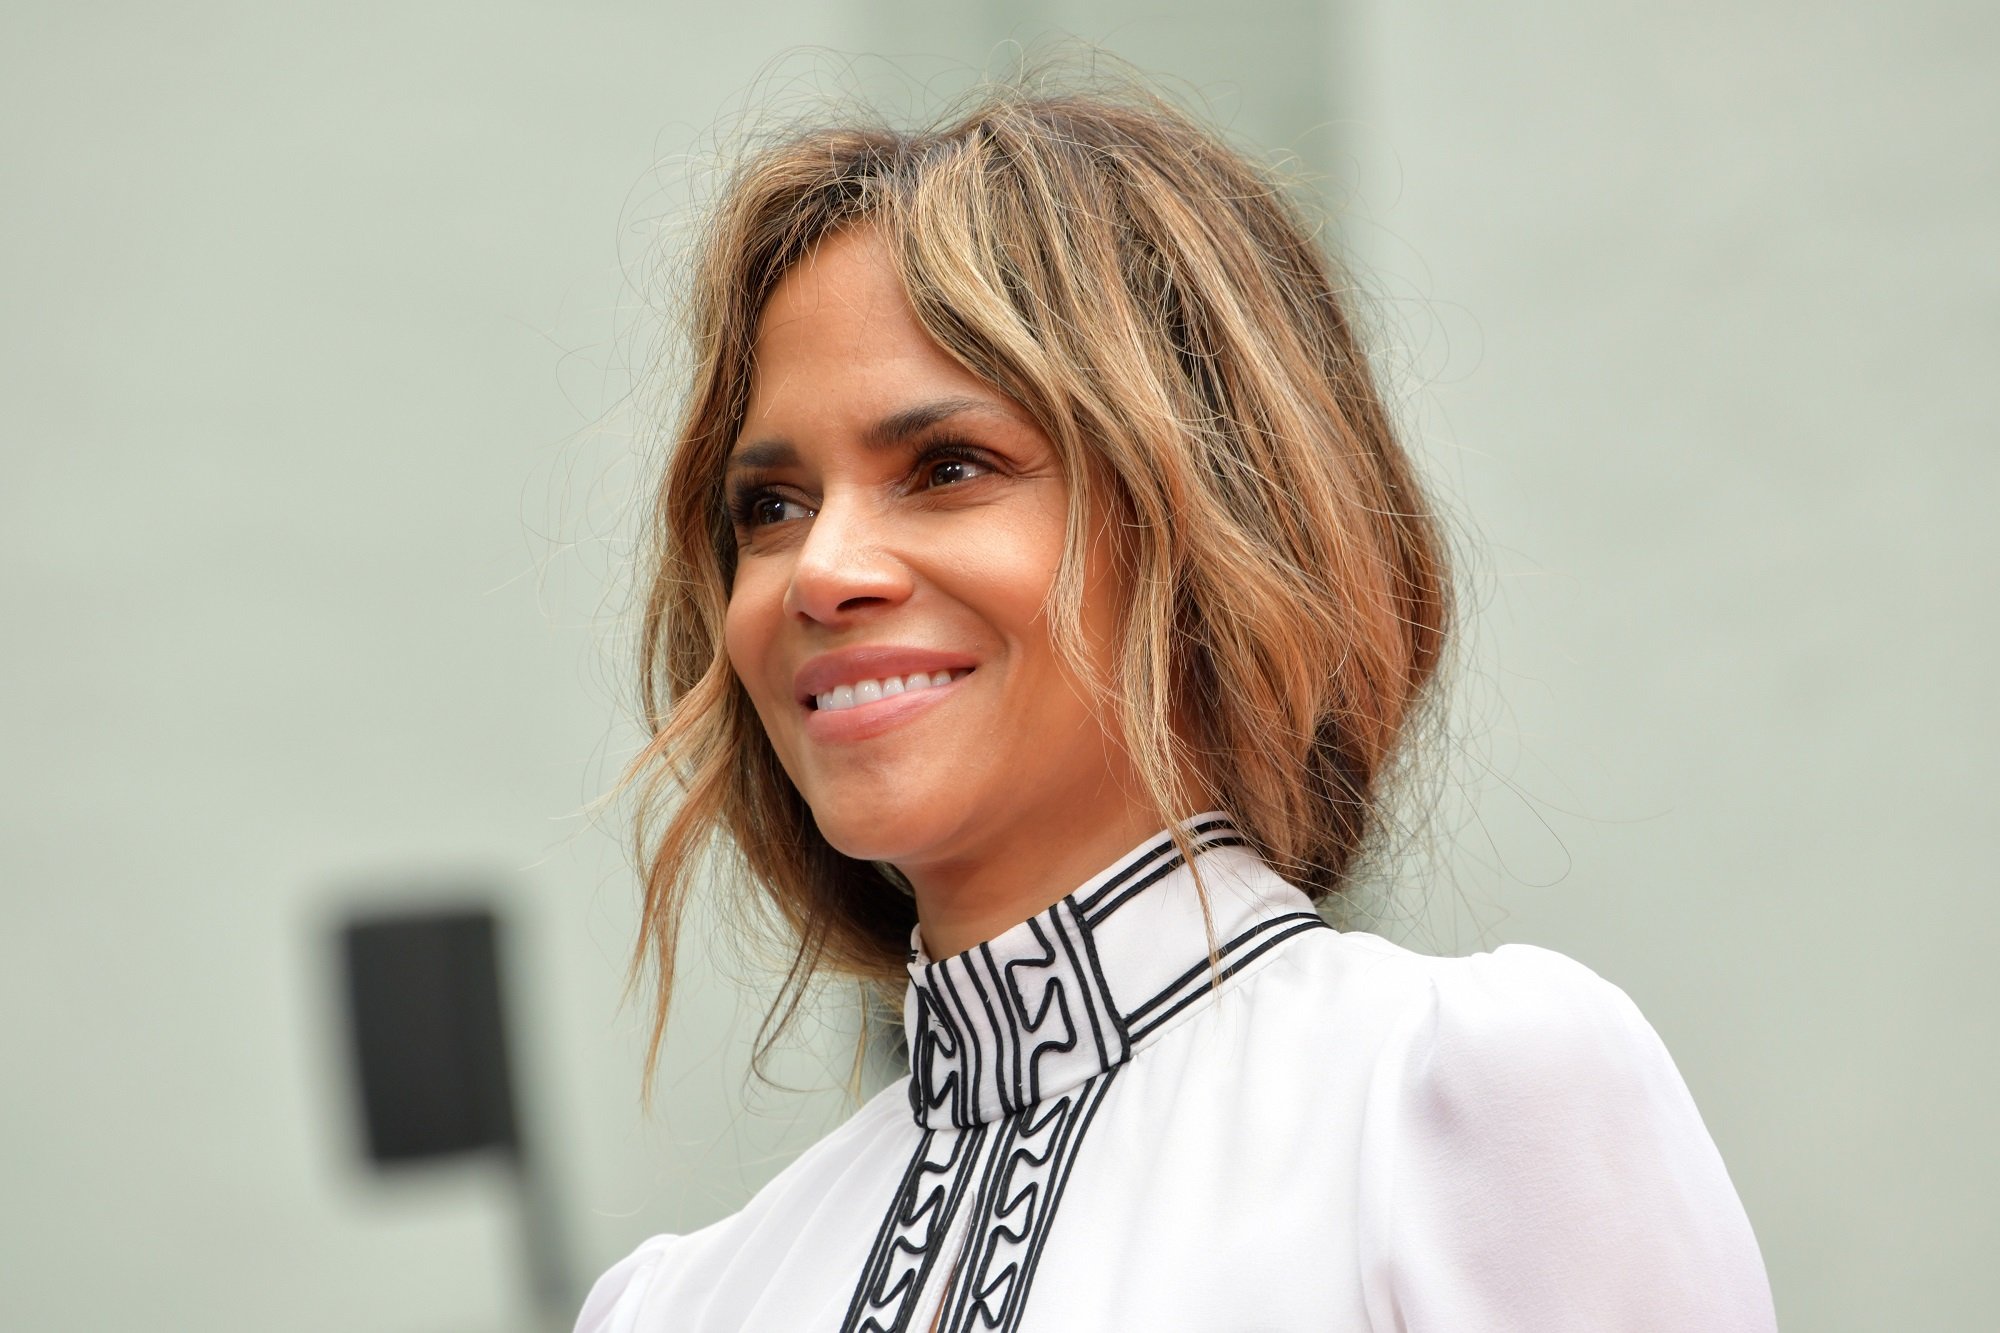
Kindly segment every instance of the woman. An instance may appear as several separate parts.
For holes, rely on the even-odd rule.
[[[578,1320],[581,1333],[706,1330],[1769,1329],[1774,1319],[1756,1242],[1717,1152],[1661,1042],[1624,994],[1566,957],[1524,945],[1442,960],[1326,925],[1318,910],[1348,884],[1445,643],[1448,583],[1437,528],[1384,413],[1326,260],[1272,182],[1198,126],[1151,98],[999,93],[935,133],[813,132],[752,159],[728,188],[697,266],[696,381],[662,488],[644,674],[657,735],[641,761],[672,806],[648,853],[645,955],[670,988],[679,909],[700,852],[719,832],[800,941],[792,988],[825,971],[902,985],[912,1069],[722,1223],[648,1241],[597,1281]]]

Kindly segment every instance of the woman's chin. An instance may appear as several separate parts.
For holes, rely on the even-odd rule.
[[[852,859],[901,865],[926,858],[925,853],[945,840],[957,822],[942,811],[917,809],[878,802],[850,807],[842,803],[831,808],[813,807],[818,830],[834,850]]]

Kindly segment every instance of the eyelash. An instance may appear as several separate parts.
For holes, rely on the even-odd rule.
[[[913,478],[923,477],[941,463],[956,461],[990,471],[994,468],[977,450],[959,440],[939,440],[925,449],[914,462],[909,475]],[[755,523],[757,507],[768,498],[786,499],[775,487],[746,480],[734,488],[728,497],[726,506],[732,523],[740,530],[775,525]],[[940,487],[924,486],[919,489],[940,489]]]

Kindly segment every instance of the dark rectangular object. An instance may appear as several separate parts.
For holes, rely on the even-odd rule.
[[[518,1139],[502,1004],[497,922],[491,910],[471,909],[355,920],[345,928],[343,940],[352,1044],[369,1154],[378,1164],[401,1163],[490,1148],[518,1151]]]

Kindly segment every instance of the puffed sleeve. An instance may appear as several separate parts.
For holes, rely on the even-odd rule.
[[[574,1333],[632,1333],[637,1327],[637,1315],[648,1285],[660,1265],[666,1248],[679,1237],[662,1234],[648,1239],[598,1278],[587,1295],[574,1327]]]
[[[1705,1333],[1768,1333],[1776,1327],[1767,1278],[1750,1223],[1690,1094],[1657,1034],[1622,991],[1561,954],[1522,944],[1469,958],[1435,961],[1429,988],[1386,1042],[1369,1091],[1362,1133],[1360,1245],[1371,1325],[1381,1333],[1486,1333],[1492,1331],[1701,1330]]]

